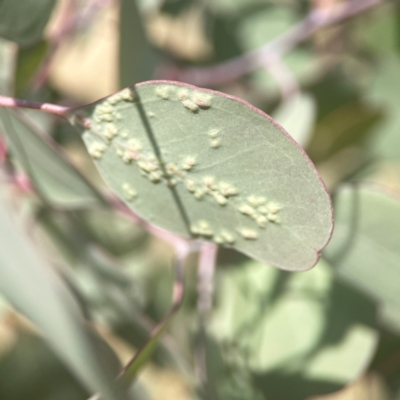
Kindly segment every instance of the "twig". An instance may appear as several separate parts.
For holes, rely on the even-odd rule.
[[[198,310],[201,316],[207,318],[212,306],[213,285],[213,281],[215,269],[215,265],[218,247],[214,244],[208,242],[204,242],[201,247],[200,253],[200,257],[198,269]]]
[[[282,100],[286,100],[299,92],[299,86],[297,82],[295,77],[289,69],[285,64],[282,59],[277,59],[274,63],[270,63],[266,65],[266,69],[275,80],[280,89]]]
[[[69,107],[62,106],[49,103],[41,103],[28,101],[0,95],[0,107],[13,108],[25,108],[41,110],[45,112],[64,117],[64,118],[68,118],[70,109]]]
[[[207,361],[207,340],[206,327],[212,306],[213,286],[217,252],[218,248],[215,244],[204,242],[201,247],[198,271],[198,303],[197,303],[199,314],[199,326],[198,343],[196,347],[195,356],[196,367],[200,382],[204,389],[211,389],[208,384]]]
[[[175,79],[201,86],[215,85],[225,83],[236,79],[259,68],[275,62],[299,44],[307,39],[320,29],[327,26],[337,23],[361,13],[384,2],[384,0],[352,0],[331,9],[316,9],[310,12],[302,21],[280,36],[263,46],[234,59],[210,67],[196,68],[189,68],[185,70],[176,72]]]

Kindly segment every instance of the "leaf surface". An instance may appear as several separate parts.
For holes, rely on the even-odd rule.
[[[2,0],[0,3],[0,36],[15,42],[22,47],[28,47],[34,44],[40,40],[44,29],[50,17],[52,11],[55,4],[55,0]]]
[[[254,387],[260,390],[268,398],[279,400],[295,400],[304,399],[312,395],[325,393],[337,390],[360,375],[366,368],[374,353],[378,336],[374,326],[374,304],[367,298],[336,281],[332,270],[326,262],[320,261],[314,269],[303,274],[292,274],[263,266],[255,262],[249,262],[239,267],[226,268],[220,272],[218,305],[211,322],[210,333],[220,346],[225,363],[232,368],[241,368],[250,370]]]
[[[0,108],[0,127],[2,124],[4,134],[6,134],[19,160],[30,177],[41,195],[52,204],[59,207],[70,208],[88,207],[103,202],[101,196],[96,190],[70,162],[60,151],[50,137],[45,137],[38,132],[36,127],[26,118],[21,114],[16,114],[6,109]]]
[[[38,255],[15,227],[1,200],[0,209],[0,234],[1,238],[0,265],[0,290],[1,294],[40,329],[56,352],[89,390],[102,393],[104,399],[115,400],[129,399],[115,383],[115,371],[111,371],[108,364],[103,364],[96,348],[85,325],[77,304],[64,284],[49,266]]]
[[[85,131],[83,137],[89,151],[106,181],[138,214],[153,223],[176,233],[211,241],[233,247],[258,259],[286,270],[307,270],[318,261],[320,249],[329,241],[332,228],[332,213],[329,195],[313,165],[301,148],[270,117],[241,100],[221,93],[167,81],[155,81],[137,85],[76,111],[87,116],[90,129]]]
[[[400,201],[375,187],[364,185],[357,186],[344,186],[335,197],[335,231],[331,242],[324,252],[324,255],[337,270],[338,274],[347,281],[360,288],[382,304],[383,317],[387,317],[388,321],[393,320],[400,330],[398,319],[400,312],[400,293],[399,289],[400,275],[400,248],[399,243],[400,221]]]

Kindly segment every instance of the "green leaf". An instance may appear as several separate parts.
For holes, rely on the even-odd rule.
[[[366,185],[358,186],[344,186],[335,197],[335,231],[331,242],[324,252],[324,256],[337,268],[337,272],[342,278],[363,290],[383,305],[383,317],[400,316],[400,294],[398,284],[400,280],[400,248],[398,240],[400,229],[400,201],[381,190]],[[397,318],[393,320],[399,330],[400,326]]]
[[[154,49],[148,39],[143,24],[143,18],[137,5],[135,0],[122,0],[120,10],[120,22],[119,26],[120,30],[119,59],[120,87],[122,88],[136,83],[154,78],[154,73],[159,63],[158,57]]]
[[[366,369],[375,349],[378,334],[373,327],[375,314],[373,303],[365,297],[335,281],[332,269],[325,262],[321,261],[313,270],[303,274],[292,274],[274,269],[252,262],[240,266],[228,268],[220,272],[218,305],[211,321],[210,334],[220,345],[225,362],[230,369],[249,370],[252,376],[253,387],[258,388],[268,398],[279,400],[296,400],[308,398],[308,396],[335,391],[357,377]]]
[[[14,67],[14,62],[16,50],[14,44],[6,40],[0,38],[0,91],[0,95],[11,95],[12,91],[12,79]]]
[[[17,66],[15,77],[15,91],[16,97],[24,97],[26,94],[32,79],[43,61],[47,54],[48,48],[48,43],[43,40],[33,46],[25,49],[21,49],[18,51]]]
[[[12,145],[16,155],[35,185],[39,193],[43,198],[54,206],[68,208],[89,207],[103,202],[101,196],[96,190],[72,164],[68,160],[50,137],[45,137],[39,133],[30,121],[21,114],[16,114],[4,108],[0,108],[0,124],[3,125],[3,131],[7,136]]]
[[[1,201],[0,208],[0,234],[1,238],[0,265],[0,293],[35,324],[41,331],[55,351],[77,377],[90,391],[102,393],[102,399],[116,400],[129,399],[114,381],[115,371],[110,371],[110,365],[100,358],[99,349],[95,344],[89,333],[76,303],[64,284],[56,274],[53,269],[48,266],[24,239],[20,232],[16,229]]]
[[[307,270],[318,261],[320,249],[329,241],[332,228],[332,213],[329,195],[313,165],[301,148],[271,118],[242,100],[213,91],[200,89],[193,86],[172,82],[154,81],[128,88],[114,95],[75,111],[90,116],[91,128],[83,136],[88,149],[106,181],[134,211],[150,222],[182,235],[200,238],[233,247],[258,259],[286,270]]]
[[[400,161],[400,136],[398,133],[400,129],[400,119],[397,106],[398,100],[398,95],[400,88],[400,83],[398,79],[398,72],[400,68],[400,56],[395,54],[391,54],[381,58],[374,78],[372,84],[367,93],[367,98],[374,107],[380,109],[384,110],[385,117],[382,122],[378,124],[374,130],[375,135],[372,139],[372,147],[375,153],[386,159]]]
[[[307,147],[312,135],[316,117],[316,104],[315,100],[311,95],[300,93],[291,97],[281,104],[279,108],[274,113],[273,117],[292,137],[296,142],[304,148]]]
[[[0,3],[0,36],[15,42],[22,47],[28,47],[39,41],[42,37],[43,31],[49,19],[56,1],[54,0],[2,0]]]

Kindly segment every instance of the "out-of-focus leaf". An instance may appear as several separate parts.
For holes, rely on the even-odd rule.
[[[34,44],[40,40],[44,29],[49,19],[56,1],[54,0],[2,0],[0,3],[0,36],[18,43],[22,47],[28,47]]]
[[[25,97],[26,92],[33,77],[37,71],[47,53],[48,47],[48,43],[42,40],[33,46],[28,48],[24,48],[20,49],[18,53],[16,74],[15,79],[15,93],[16,97]]]
[[[36,336],[20,330],[17,335],[18,342],[4,355],[0,359],[0,398],[12,400],[60,400],[83,399],[87,398],[90,394],[75,378],[65,367],[46,344]]]
[[[120,8],[120,21],[119,70],[120,75],[119,80],[121,88],[154,78],[154,73],[159,61],[159,58],[148,40],[143,23],[143,19],[135,0],[122,0]]]
[[[7,40],[0,38],[0,95],[10,95],[12,92],[12,76],[15,62],[15,58],[14,56],[16,52],[15,45]]]
[[[357,381],[346,388],[334,394],[323,396],[313,397],[308,400],[359,400],[393,400],[387,385],[380,375],[373,373],[369,373]]]
[[[35,185],[40,194],[50,203],[58,207],[72,208],[85,207],[89,207],[103,202],[101,196],[75,167],[65,157],[49,137],[45,137],[37,132],[37,130],[27,119],[4,108],[0,109],[1,122],[3,129],[14,149],[18,158]]]
[[[389,2],[384,4],[371,13],[367,13],[359,18],[356,19],[354,23],[355,27],[355,35],[360,47],[362,46],[366,49],[380,56],[386,54],[400,51],[399,35],[398,31],[399,27],[400,8],[398,2]]]
[[[376,75],[371,87],[368,92],[368,98],[372,104],[383,112],[385,118],[374,128],[374,135],[371,147],[376,154],[387,159],[400,161],[400,115],[398,111],[398,105],[399,103],[398,94],[400,90],[400,81],[398,78],[398,72],[400,69],[400,55],[391,54],[380,58]]]
[[[76,376],[90,391],[102,393],[102,398],[112,400],[128,399],[128,397],[114,380],[116,371],[112,369],[112,364],[101,359],[101,353],[91,338],[75,301],[63,283],[50,267],[46,266],[44,262],[15,228],[2,202],[0,209],[1,248],[0,255],[0,292],[21,312],[34,322],[44,335],[57,353]]]
[[[335,391],[357,377],[366,369],[375,349],[377,334],[373,327],[374,319],[374,305],[367,297],[363,296],[334,280],[331,268],[321,261],[312,271],[300,274],[291,274],[273,269],[253,262],[223,271],[218,285],[220,289],[218,306],[212,320],[210,333],[220,344],[226,362],[231,369],[250,370],[253,386],[262,392],[268,398],[279,400],[301,400],[313,395]]]
[[[96,103],[74,110],[90,116],[91,128],[84,133],[84,139],[89,151],[107,182],[133,210],[151,222],[182,235],[200,238],[233,247],[263,261],[287,270],[303,270],[311,268],[319,259],[319,250],[327,244],[332,228],[332,213],[329,196],[312,164],[300,147],[271,118],[242,100],[213,91],[209,91],[183,84],[155,81],[129,88]]]
[[[313,97],[307,94],[300,93],[293,96],[286,100],[282,104],[274,113],[273,117],[296,141],[300,145],[304,148],[306,148],[309,142],[314,127],[316,115],[316,103]]]
[[[390,318],[390,315],[400,315],[400,294],[398,282],[400,281],[400,248],[399,243],[400,221],[400,201],[381,190],[364,185],[358,186],[345,186],[335,195],[335,231],[331,242],[323,254],[335,268],[340,277],[360,288],[382,304],[383,317],[393,319],[394,326],[400,329],[399,318]]]

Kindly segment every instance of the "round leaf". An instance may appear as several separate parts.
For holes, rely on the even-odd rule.
[[[152,81],[131,87],[93,104],[74,110],[79,115],[85,114],[88,128],[83,135],[87,147],[106,181],[131,207],[134,211],[150,222],[177,233],[233,247],[255,258],[287,270],[307,270],[318,261],[320,251],[329,240],[332,229],[332,210],[329,196],[322,181],[308,157],[286,132],[267,115],[238,98],[184,84],[166,81]]]

